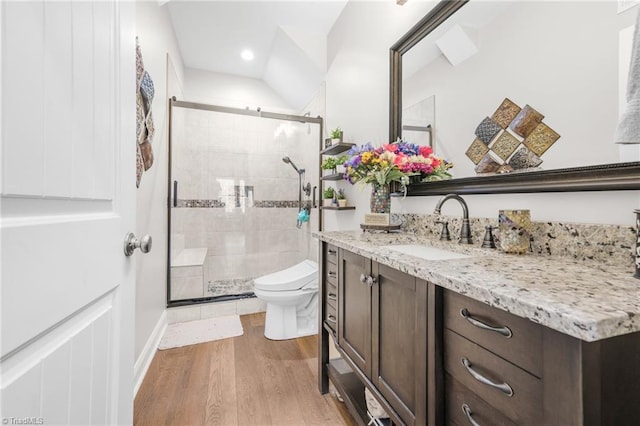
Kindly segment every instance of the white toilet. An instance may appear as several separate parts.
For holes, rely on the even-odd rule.
[[[265,326],[265,337],[274,340],[284,340],[316,334],[318,322],[317,318],[318,304],[318,264],[310,260],[305,260],[289,268],[254,279],[255,287],[254,291],[256,296],[267,303]]]

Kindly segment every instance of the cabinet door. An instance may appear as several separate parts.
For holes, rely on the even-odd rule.
[[[371,287],[361,281],[361,275],[371,275],[371,260],[344,250],[339,250],[339,265],[338,270],[339,278],[338,283],[339,301],[338,324],[339,332],[338,341],[339,345],[355,364],[367,377],[371,376],[370,360],[371,356]]]
[[[427,364],[427,283],[409,275],[381,264],[373,263],[373,276],[377,278],[376,283],[373,287],[372,308],[372,381],[385,398],[408,425],[426,424]]]

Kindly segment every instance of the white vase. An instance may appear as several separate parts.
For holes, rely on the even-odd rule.
[[[323,206],[325,207],[329,207],[333,206],[333,199],[331,198],[329,199],[323,199]]]

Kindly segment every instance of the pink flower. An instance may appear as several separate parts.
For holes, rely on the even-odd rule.
[[[381,147],[384,149],[382,150],[389,151],[395,153],[397,152],[399,148],[398,147],[396,144],[383,144]]]
[[[395,154],[394,163],[396,166],[400,166],[408,162],[408,157],[406,154],[399,152]]]
[[[433,153],[433,149],[429,146],[420,146],[419,148],[419,152],[421,156],[427,157]]]

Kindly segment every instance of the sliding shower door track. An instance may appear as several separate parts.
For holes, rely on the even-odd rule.
[[[200,304],[216,302],[221,302],[239,300],[253,298],[257,296],[252,292],[243,293],[230,295],[225,295],[208,297],[192,299],[184,299],[171,301],[167,304],[167,308]]]

